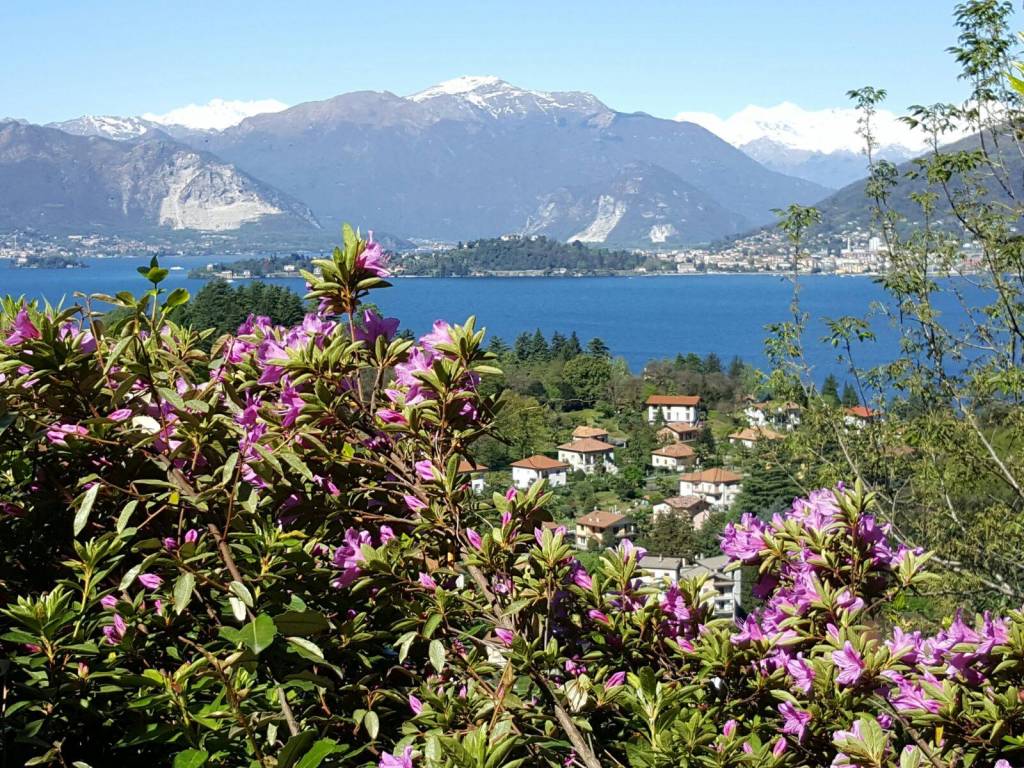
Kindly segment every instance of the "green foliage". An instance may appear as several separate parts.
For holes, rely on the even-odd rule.
[[[212,338],[235,331],[250,315],[269,317],[274,324],[293,325],[301,321],[305,313],[301,298],[288,288],[256,281],[234,287],[222,280],[213,280],[205,285],[189,303],[182,306],[173,313],[174,320],[180,324],[200,330],[210,329],[214,331]]]

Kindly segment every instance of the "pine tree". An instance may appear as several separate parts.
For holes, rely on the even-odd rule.
[[[835,406],[839,405],[840,399],[839,400],[838,382],[835,376],[830,373],[824,381],[821,393],[821,397],[830,405]]]
[[[525,332],[517,336],[514,345],[515,357],[521,362],[525,362],[530,359],[531,349],[531,335]]]
[[[537,329],[530,340],[530,359],[536,361],[542,361],[549,358],[549,349],[548,344],[541,330]]]
[[[728,376],[735,381],[737,381],[743,377],[746,367],[742,360],[739,356],[734,356],[730,363],[728,371]]]
[[[860,400],[854,387],[848,382],[845,382],[841,398],[841,404],[846,407],[852,407],[860,405]]]
[[[720,373],[722,370],[722,363],[720,358],[715,352],[711,352],[704,358],[703,365],[703,371],[706,373]]]
[[[604,341],[598,337],[594,337],[588,342],[587,349],[588,354],[597,357],[610,357],[610,350]]]
[[[573,331],[568,340],[566,346],[566,359],[571,359],[582,354],[582,347],[576,331]]]

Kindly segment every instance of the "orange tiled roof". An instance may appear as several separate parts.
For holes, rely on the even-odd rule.
[[[565,463],[540,454],[538,454],[513,462],[510,466],[536,470],[568,469],[569,465]]]
[[[598,438],[604,436],[608,436],[608,432],[602,428],[583,425],[575,427],[572,434],[573,438]]]
[[[695,395],[665,395],[655,394],[649,396],[646,401],[647,405],[658,406],[699,406],[701,398]]]
[[[484,465],[475,463],[472,460],[462,459],[459,464],[457,472],[462,473],[471,473],[487,471],[488,467]]]
[[[591,438],[581,438],[558,446],[558,450],[563,451],[581,453],[612,452],[613,448],[610,444]]]
[[[607,511],[600,510],[596,510],[580,517],[576,520],[577,524],[592,528],[605,529],[612,526],[625,519],[625,515]]]
[[[689,458],[695,455],[694,450],[689,446],[683,443],[675,443],[654,450],[651,454],[655,455],[664,456],[672,458]]]
[[[703,482],[716,483],[734,483],[742,480],[742,476],[738,474],[722,468],[713,468],[705,470],[681,475],[680,480],[698,483]]]

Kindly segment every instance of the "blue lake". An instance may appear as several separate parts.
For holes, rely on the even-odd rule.
[[[727,361],[733,354],[762,367],[765,362],[763,347],[766,324],[787,320],[792,285],[783,277],[766,275],[710,275],[700,276],[556,278],[395,278],[393,287],[373,293],[372,299],[387,313],[398,317],[417,334],[425,331],[438,317],[457,323],[473,313],[479,324],[511,343],[519,333],[539,328],[546,334],[576,331],[583,341],[597,335],[636,372],[649,360],[690,352],[703,355],[713,351]],[[74,291],[113,293],[124,290],[140,292],[147,287],[134,268],[149,261],[142,258],[88,259],[89,269],[55,270],[14,269],[0,262],[0,294],[45,298],[52,303],[72,301]],[[827,333],[822,318],[865,314],[870,304],[885,298],[880,287],[866,277],[807,276],[801,279],[803,308],[813,317],[807,353],[819,379],[830,370],[843,374],[835,362],[835,350],[819,341]],[[892,358],[899,351],[896,331],[877,319],[873,327],[879,339],[858,349],[858,364],[864,368]],[[187,270],[221,257],[164,257],[162,266],[184,268],[170,273],[166,287],[186,286],[195,294],[206,281],[187,279]],[[945,308],[952,323],[963,316],[950,297]],[[305,288],[301,280],[270,280],[300,292]]]

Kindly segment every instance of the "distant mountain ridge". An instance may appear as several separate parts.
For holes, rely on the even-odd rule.
[[[518,87],[490,75],[455,78],[402,98],[390,92],[360,91],[249,117],[224,130],[197,130],[135,118],[89,117],[53,124],[56,129],[81,136],[104,137],[124,142],[171,141],[187,145],[304,205],[331,232],[344,220],[407,237],[453,241],[515,233],[529,233],[608,244],[662,246],[708,242],[772,220],[771,210],[794,202],[810,204],[828,194],[823,186],[770,170],[698,124],[614,111],[590,93],[534,91]]]
[[[52,128],[11,122],[0,123],[0,227],[31,227],[45,232],[104,231],[119,233],[142,233],[160,228],[210,232],[233,231],[245,226],[274,226],[300,230],[319,229],[319,223],[306,206],[215,157],[181,144],[161,134],[147,133],[135,141],[116,141],[95,136],[80,136]]]

